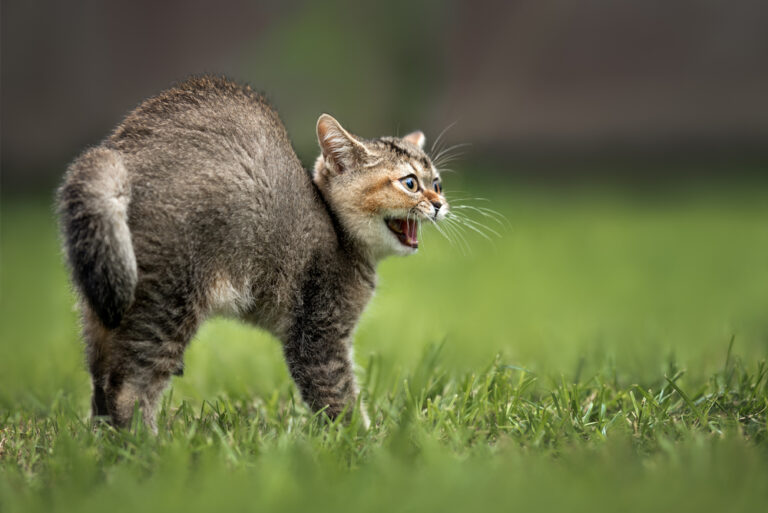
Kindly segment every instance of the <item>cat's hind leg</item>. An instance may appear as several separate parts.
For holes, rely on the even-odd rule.
[[[86,358],[92,381],[92,399],[91,403],[93,420],[109,418],[104,388],[107,371],[106,363],[111,346],[110,344],[111,334],[85,300],[81,302],[83,329],[83,336],[85,343]]]
[[[131,308],[121,324],[112,334],[109,357],[106,362],[107,373],[103,379],[105,404],[112,424],[118,427],[130,426],[136,407],[140,413],[145,424],[156,431],[156,411],[159,400],[172,375],[180,375],[183,369],[183,353],[198,324],[198,318],[195,308],[185,305],[173,306],[171,301],[161,304],[136,301],[135,308]]]

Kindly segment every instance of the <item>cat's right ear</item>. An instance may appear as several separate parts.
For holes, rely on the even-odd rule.
[[[318,140],[322,153],[322,157],[329,172],[336,174],[341,174],[365,158],[368,152],[364,145],[351,134],[345,130],[337,120],[328,114],[323,114],[318,118],[316,130]]]

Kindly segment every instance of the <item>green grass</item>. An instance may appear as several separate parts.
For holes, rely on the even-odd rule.
[[[205,325],[187,352],[185,378],[175,378],[164,400],[157,437],[138,426],[120,433],[88,424],[89,387],[78,336],[77,317],[61,260],[49,205],[39,200],[3,200],[0,238],[0,511],[264,510],[501,511],[532,509],[543,511],[756,510],[768,501],[768,201],[766,185],[678,188],[662,193],[593,188],[495,187],[484,193],[509,222],[491,242],[467,235],[472,251],[466,255],[434,233],[427,233],[420,255],[381,264],[380,286],[356,333],[356,357],[373,428],[364,432],[358,423],[326,425],[302,405],[284,367],[278,343],[265,334],[230,321],[214,320]]]

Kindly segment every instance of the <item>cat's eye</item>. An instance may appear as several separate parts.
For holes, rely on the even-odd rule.
[[[440,181],[436,179],[433,183],[433,187],[436,193],[437,192],[439,195],[442,191],[442,185]]]
[[[401,184],[410,192],[417,192],[419,189],[418,181],[416,179],[413,175],[410,175],[401,179],[400,180]]]

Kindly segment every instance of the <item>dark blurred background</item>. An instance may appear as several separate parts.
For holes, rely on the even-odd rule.
[[[763,0],[635,0],[404,1],[366,2],[140,0],[129,2],[26,0],[2,1],[2,182],[4,194],[25,190],[51,190],[70,160],[87,145],[96,144],[134,105],[192,73],[222,73],[264,91],[278,109],[305,164],[315,154],[314,123],[320,112],[332,112],[353,132],[370,137],[422,128],[432,140],[441,130],[455,122],[445,137],[449,143],[470,143],[462,165],[503,176],[535,176],[552,181],[566,178],[660,178],[764,173],[768,144],[768,8]]]

